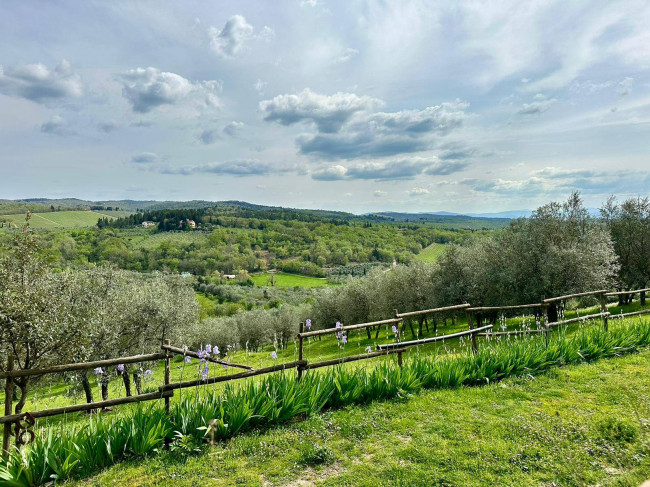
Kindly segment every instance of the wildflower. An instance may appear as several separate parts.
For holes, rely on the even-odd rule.
[[[392,328],[392,332],[397,335],[398,334],[398,330],[397,326],[393,325]]]
[[[337,320],[336,325],[336,329],[340,329],[342,326],[342,325],[339,320],[338,322]]]
[[[371,353],[372,352],[372,348],[371,346],[367,346],[365,349],[365,350],[367,353]]]
[[[344,334],[341,338],[342,345],[343,344],[347,344],[347,336],[345,335]]]
[[[204,355],[203,349],[202,351],[200,348],[197,350],[197,354],[198,358],[203,359]]]
[[[307,319],[305,322],[305,327],[308,329],[310,329],[312,325],[311,320],[312,319]]]
[[[217,345],[214,345],[212,349],[213,350],[213,354],[215,355],[219,355],[220,353],[219,349]]]
[[[337,340],[341,340],[342,334],[340,331],[336,333]]]
[[[202,370],[201,375],[202,380],[206,380],[208,377],[209,373],[209,369],[207,365],[206,364]]]
[[[187,352],[189,350],[188,346],[184,344],[182,347],[183,352]]]
[[[212,346],[210,344],[206,344],[205,349],[206,352],[208,353],[212,353]]]
[[[144,373],[144,377],[149,377],[153,376],[153,371],[150,369],[146,369]]]
[[[124,364],[118,364],[117,366],[117,370],[120,372],[124,372],[125,368]]]
[[[98,367],[94,369],[94,374],[98,375],[103,374],[103,369],[100,367]]]
[[[186,356],[184,360],[186,364],[187,362],[188,364],[191,363],[191,358],[190,356]]]
[[[223,364],[224,369],[227,370],[228,369],[228,365],[227,364]]]
[[[272,351],[274,352],[271,352],[271,357],[273,360],[277,360],[278,358],[276,351]]]

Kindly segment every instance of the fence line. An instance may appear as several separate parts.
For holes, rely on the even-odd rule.
[[[5,400],[4,415],[0,417],[0,422],[3,426],[3,455],[9,455],[11,436],[15,436],[17,447],[34,440],[34,433],[31,428],[37,418],[53,416],[76,412],[96,410],[116,405],[164,399],[166,412],[170,412],[170,400],[176,389],[206,385],[235,380],[296,368],[299,381],[303,371],[395,354],[398,358],[398,365],[402,366],[402,354],[410,347],[470,336],[472,350],[475,354],[478,349],[477,337],[511,336],[536,333],[545,333],[548,341],[548,332],[554,327],[601,317],[606,330],[608,318],[616,319],[650,313],[649,309],[615,315],[607,311],[607,297],[635,294],[644,295],[650,288],[635,290],[611,292],[604,290],[572,294],[545,299],[540,303],[507,306],[473,307],[468,303],[437,308],[400,313],[394,309],[394,318],[312,331],[304,331],[305,324],[300,322],[298,360],[257,369],[249,366],[210,357],[200,357],[196,352],[172,346],[167,339],[161,346],[163,352],[95,361],[52,366],[39,369],[14,370],[14,355],[8,357],[6,371],[0,373],[0,379],[5,379]],[[165,360],[164,383],[154,392],[90,403],[12,414],[12,403],[15,378],[45,375],[156,360]],[[355,330],[366,329],[370,335],[370,328],[377,327],[377,338],[382,325],[404,323],[404,318],[433,315],[451,311],[466,311],[469,330],[434,337],[379,345],[375,352],[310,363],[303,356],[305,338]],[[223,376],[171,383],[170,362],[174,354],[199,358],[230,367],[245,369],[241,372]],[[519,330],[500,332],[491,332],[494,325],[474,326],[474,318],[482,319],[482,313],[539,308],[543,314],[543,329]],[[602,312],[549,323],[548,308],[553,303],[584,296],[598,296]]]

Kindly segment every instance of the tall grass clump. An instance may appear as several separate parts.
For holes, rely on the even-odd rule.
[[[581,329],[572,335],[552,335],[547,343],[542,335],[517,340],[501,339],[483,342],[477,354],[466,351],[456,355],[427,356],[413,352],[400,369],[389,357],[375,367],[352,368],[343,366],[305,373],[299,382],[294,371],[284,372],[236,384],[229,382],[222,391],[214,391],[205,386],[188,391],[174,404],[168,416],[160,406],[139,406],[115,417],[95,416],[85,426],[52,428],[22,451],[14,450],[6,464],[0,465],[0,486],[33,486],[56,480],[84,477],[123,459],[141,457],[158,451],[168,442],[172,450],[190,452],[200,450],[204,444],[225,439],[251,429],[269,427],[297,418],[305,417],[325,409],[405,396],[425,388],[450,388],[488,384],[512,376],[540,373],[552,367],[574,364],[630,353],[650,344],[650,321],[624,322],[607,332],[598,326]]]

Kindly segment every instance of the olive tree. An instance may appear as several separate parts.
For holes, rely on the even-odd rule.
[[[73,360],[88,341],[87,324],[81,312],[86,302],[74,293],[74,275],[70,272],[53,273],[37,255],[37,241],[30,229],[28,213],[25,225],[0,261],[0,352],[2,357],[13,356],[15,368],[28,370]],[[21,395],[15,407],[16,414],[22,411],[31,385],[39,379],[33,377],[21,377],[15,380]],[[5,368],[5,363],[0,363],[0,370]]]

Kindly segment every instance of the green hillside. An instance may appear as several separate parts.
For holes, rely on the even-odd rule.
[[[445,244],[436,243],[432,243],[432,244],[423,249],[420,253],[416,255],[415,260],[423,262],[435,262],[443,252],[445,248]]]

